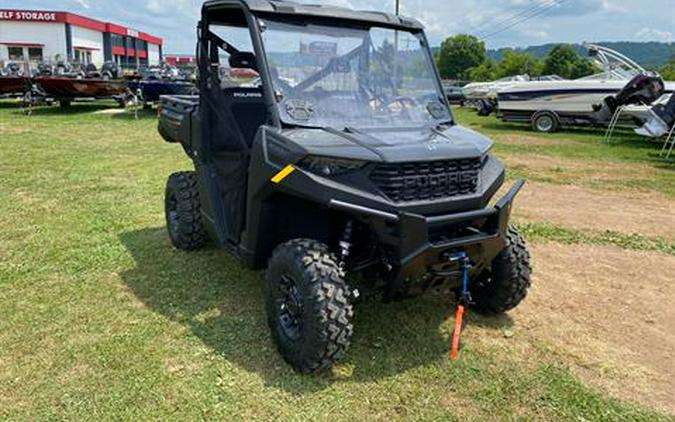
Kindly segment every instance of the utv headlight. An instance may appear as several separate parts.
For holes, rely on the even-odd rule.
[[[345,174],[363,168],[367,163],[363,161],[340,159],[326,157],[308,156],[299,163],[299,167],[316,174],[323,176],[336,176]]]

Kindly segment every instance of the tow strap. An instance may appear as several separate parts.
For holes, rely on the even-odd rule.
[[[457,308],[456,313],[455,321],[450,354],[450,359],[454,361],[458,358],[459,354],[460,339],[463,317],[465,309],[471,304],[471,297],[469,289],[469,279],[470,261],[468,256],[465,252],[461,252],[449,258],[451,261],[458,262],[460,269],[462,286]]]

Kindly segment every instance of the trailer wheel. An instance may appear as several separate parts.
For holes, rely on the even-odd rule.
[[[546,111],[542,111],[534,114],[532,118],[532,125],[533,129],[539,132],[546,133],[552,133],[556,132],[559,128],[560,124],[559,120],[556,114]]]
[[[165,213],[168,230],[172,244],[177,248],[183,250],[196,250],[201,248],[206,244],[208,239],[201,215],[201,207],[197,185],[197,178],[195,172],[179,172],[171,175],[168,180],[165,193]]]
[[[70,107],[72,103],[71,100],[60,100],[59,103],[60,107],[63,108],[68,108]]]
[[[272,256],[266,273],[267,287],[267,298],[266,303],[267,317],[272,336],[281,355],[290,366],[300,373],[313,373],[329,367],[344,356],[350,345],[353,328],[352,322],[353,310],[350,300],[351,293],[344,280],[344,274],[337,261],[324,244],[311,240],[300,239],[287,242],[277,247]]]
[[[528,289],[531,285],[531,271],[530,256],[523,239],[515,229],[509,228],[507,232],[507,247],[493,260],[491,271],[487,272],[480,277],[477,284],[472,289],[472,294],[477,310],[485,314],[500,314],[512,309],[519,305],[526,296]]]

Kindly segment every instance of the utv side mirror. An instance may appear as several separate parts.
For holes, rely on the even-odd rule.
[[[229,58],[229,64],[231,68],[247,69],[251,69],[257,71],[257,67],[256,58],[254,54],[250,52],[236,52],[231,54]]]

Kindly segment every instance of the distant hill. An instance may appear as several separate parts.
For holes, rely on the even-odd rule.
[[[613,49],[623,54],[632,59],[646,68],[653,68],[658,67],[666,63],[671,57],[675,56],[675,43],[649,42],[598,42],[597,44]],[[522,48],[515,48],[511,50],[521,53],[527,53],[539,58],[546,56],[557,44],[544,44],[546,45],[533,46]],[[507,48],[487,51],[488,57],[499,62]],[[578,44],[574,44],[574,46],[582,56],[586,56],[586,50]]]

